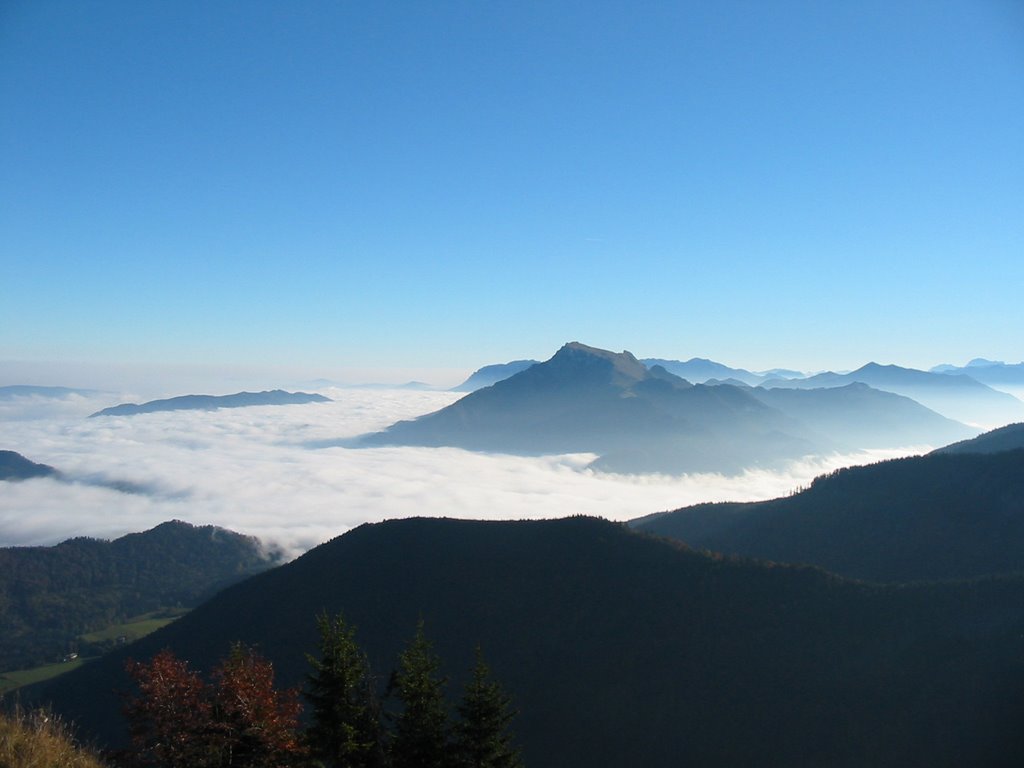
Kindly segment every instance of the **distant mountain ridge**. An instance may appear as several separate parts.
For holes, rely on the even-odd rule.
[[[530,454],[595,452],[594,468],[616,472],[736,472],[753,465],[777,465],[791,459],[838,450],[853,450],[866,447],[946,443],[975,433],[908,400],[860,386],[831,393],[778,394],[729,385],[695,385],[655,365],[649,368],[628,352],[615,353],[573,342],[564,345],[552,358],[469,394],[443,409],[359,438],[357,445],[455,446],[471,450]],[[821,427],[834,428],[845,420],[850,435],[830,434]]]
[[[141,404],[121,404],[103,409],[90,415],[90,418],[102,416],[124,416],[165,411],[186,410],[214,410],[222,408],[232,408],[267,405],[284,405],[331,402],[330,398],[317,394],[300,392],[292,393],[281,390],[273,390],[255,393],[243,392],[222,396],[200,395],[188,395],[151,401]]]
[[[56,476],[60,473],[51,466],[34,462],[16,452],[7,450],[0,450],[0,481],[7,480],[23,480],[38,477]]]
[[[537,360],[515,360],[507,363],[487,365],[482,367],[474,372],[463,382],[449,391],[470,392],[492,385],[500,381],[506,379],[536,364]]]
[[[988,422],[999,424],[1024,418],[1024,403],[1011,395],[997,391],[967,375],[934,373],[892,365],[882,365],[871,362],[852,372],[845,374],[826,372],[802,379],[772,379],[764,382],[764,388],[786,388],[807,389],[842,386],[853,383],[863,383],[877,389],[906,396],[950,418],[967,423]]]
[[[64,398],[72,395],[87,396],[101,393],[97,390],[62,387],[28,385],[9,385],[0,387],[0,400],[18,397],[31,397]]]
[[[694,383],[703,383],[712,379],[720,381],[729,379],[733,379],[751,386],[756,386],[765,380],[765,376],[743,369],[733,368],[711,360],[702,358],[692,358],[686,361],[671,360],[656,358],[645,358],[640,361],[648,367],[659,366],[671,373]]]
[[[756,765],[909,768],[942,765],[1018,766],[1024,754],[1024,734],[1018,726],[1024,706],[1024,675],[1019,656],[1024,620],[1020,578],[892,588],[849,582],[813,569],[769,565],[701,554],[603,520],[580,517],[546,521],[492,522],[412,518],[361,526],[278,568],[236,585],[154,634],[72,672],[31,694],[52,701],[57,712],[103,743],[125,739],[116,689],[125,689],[124,657],[144,659],[167,647],[195,668],[208,670],[236,640],[255,645],[272,661],[279,686],[299,684],[309,669],[304,654],[316,651],[315,615],[343,612],[383,686],[396,656],[420,620],[443,661],[450,692],[460,690],[477,645],[520,711],[514,726],[526,765],[536,768],[592,768],[598,766]]]
[[[1024,386],[1024,363],[1010,364],[1000,361],[993,361],[980,358],[975,358],[962,367],[953,365],[945,364],[933,367],[931,372],[953,375],[961,374],[969,376],[981,382],[991,386],[1005,385],[1018,386]]]

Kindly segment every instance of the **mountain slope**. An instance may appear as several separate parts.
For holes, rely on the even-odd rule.
[[[958,455],[932,454],[840,470],[816,479],[808,489],[789,497],[754,503],[704,504],[634,520],[631,524],[639,530],[677,539],[698,548],[783,562],[814,564],[843,575],[867,580],[901,582],[919,580],[970,578],[1024,570],[1024,450],[990,455]]]
[[[6,450],[0,450],[0,481],[9,480],[22,480],[37,477],[55,476],[59,473],[53,467],[33,462],[17,452]]]
[[[274,390],[255,393],[244,392],[221,396],[199,395],[188,395],[151,401],[141,404],[119,404],[91,414],[90,418],[94,417],[115,415],[124,416],[164,411],[187,410],[212,410],[220,408],[232,408],[265,405],[282,405],[330,402],[330,399],[322,395],[298,392],[291,393],[280,390]]]
[[[51,547],[0,547],[0,671],[58,660],[66,652],[79,649],[68,647],[78,635],[149,611],[180,605],[189,608],[221,588],[275,564],[256,539],[212,526],[197,527],[178,521],[163,524],[143,533],[132,534],[110,541],[86,538],[71,539]]]
[[[765,388],[786,388],[807,389],[843,386],[854,383],[862,383],[881,390],[906,396],[943,415],[961,422],[997,425],[1024,418],[1024,403],[1007,393],[996,391],[968,376],[926,372],[897,366],[869,363],[855,371],[845,374],[828,372],[802,379],[775,379],[764,382]]]
[[[830,436],[848,448],[878,448],[927,444],[945,444],[974,434],[977,430],[946,418],[910,399],[900,395],[875,389],[861,382],[842,386],[807,390],[757,387],[749,391],[762,402],[787,414],[818,433]]]
[[[281,685],[299,684],[307,670],[304,653],[315,648],[315,614],[344,611],[382,684],[421,617],[457,696],[478,644],[520,711],[515,725],[527,764],[534,768],[609,765],[678,766],[681,761],[698,765],[864,766],[1014,765],[1024,753],[1017,715],[1024,703],[1024,672],[1018,663],[1024,619],[1020,579],[895,589],[846,582],[818,571],[715,559],[595,518],[572,518],[552,521],[490,522],[412,519],[362,526],[279,568],[232,587],[163,630],[57,680],[42,692],[88,733],[114,735],[120,699],[108,690],[124,688],[123,657],[144,658],[165,647],[207,670],[235,640],[256,644],[273,662]]]
[[[488,365],[479,369],[469,376],[464,382],[449,391],[471,392],[494,384],[526,369],[537,363],[537,360],[515,360],[507,363]]]
[[[950,453],[954,454],[967,453],[994,453],[1019,449],[1024,449],[1024,423],[1015,423],[990,431],[971,439],[962,441],[937,449],[934,453]]]

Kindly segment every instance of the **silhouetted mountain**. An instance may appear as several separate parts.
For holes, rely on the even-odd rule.
[[[860,382],[838,387],[807,390],[759,387],[751,390],[754,397],[798,420],[814,431],[829,436],[845,447],[862,449],[947,443],[974,434],[977,430],[946,418],[904,396],[878,390]]]
[[[733,368],[708,359],[695,358],[685,361],[646,358],[641,360],[647,367],[660,366],[669,372],[694,383],[704,383],[711,379],[719,380],[734,379],[754,387],[764,381],[765,377],[743,369]]]
[[[906,396],[950,418],[969,423],[1000,424],[1024,418],[1024,403],[1009,394],[995,390],[969,376],[933,373],[891,365],[868,364],[857,370],[846,374],[828,372],[802,379],[772,379],[764,383],[765,388],[791,388],[806,389],[843,386],[853,383],[864,383],[874,388]]]
[[[774,368],[768,370],[755,372],[756,375],[763,377],[763,380],[774,378],[780,379],[799,378],[804,378],[808,375],[803,372],[791,369],[779,368]]]
[[[837,450],[918,443],[939,444],[971,435],[973,431],[938,416],[905,399],[866,389],[824,393],[772,394],[726,384],[696,386],[656,365],[649,369],[628,352],[614,353],[573,342],[564,346],[551,359],[466,396],[442,410],[361,438],[359,445],[453,446],[474,450],[530,454],[585,452],[598,454],[594,468],[619,472],[677,472],[700,471],[736,472],[753,465],[779,465],[790,459]],[[827,432],[814,426],[843,427],[846,432]]]
[[[549,521],[491,522],[413,519],[361,526],[290,563],[236,585],[159,632],[57,679],[36,694],[54,701],[56,711],[105,741],[124,738],[115,690],[129,687],[122,669],[125,657],[146,658],[167,646],[198,669],[209,669],[235,641],[254,644],[271,659],[280,685],[300,684],[308,668],[303,654],[316,650],[315,614],[344,612],[382,684],[421,617],[457,696],[479,646],[520,713],[514,725],[527,764],[533,768],[591,768],[595,766],[854,766],[1019,765],[1024,753],[1019,713],[1024,710],[1024,667],[1019,663],[1024,617],[1020,578],[894,588],[847,582],[820,571],[721,559],[631,532],[621,525],[584,517]]]
[[[960,367],[948,364],[932,367],[931,372],[955,375],[960,374],[967,375],[976,380],[991,386],[1007,385],[1012,386],[1024,386],[1024,363],[1010,364],[1000,361],[993,361],[977,358],[970,361],[966,366]]]
[[[50,547],[0,547],[0,671],[54,661],[75,647],[76,636],[146,612],[176,606],[191,607],[221,588],[275,564],[256,539],[212,526],[197,527],[178,521],[165,523],[143,533],[131,534],[112,541],[78,537]]]
[[[0,400],[18,397],[31,397],[63,398],[73,395],[86,396],[100,394],[97,390],[28,385],[11,385],[0,387]]]
[[[703,504],[633,520],[636,529],[677,539],[698,548],[789,563],[814,564],[844,576],[886,582],[969,578],[1024,570],[1024,450],[988,455],[931,454],[840,470],[815,479],[809,488],[789,497],[764,502]]]
[[[737,471],[756,462],[777,462],[819,450],[801,425],[737,387],[692,385],[657,366],[648,369],[628,352],[614,353],[573,342],[564,346],[550,360],[532,366],[489,387],[472,392],[446,408],[411,421],[400,422],[379,433],[362,437],[362,446],[387,445],[455,446],[473,450],[531,454],[589,452],[600,455],[594,466],[605,470],[632,472],[652,471],[671,472],[704,470]]]
[[[494,384],[526,369],[539,362],[535,360],[515,360],[507,363],[488,365],[479,369],[472,374],[461,384],[451,389],[450,391],[465,392],[471,392]]]
[[[428,383],[412,380],[401,385],[397,388],[402,389],[420,391],[430,391],[435,389],[435,387]]]
[[[120,404],[91,414],[90,418],[99,416],[118,415],[125,416],[164,411],[187,410],[213,410],[221,408],[231,408],[268,405],[282,405],[331,402],[330,398],[317,394],[299,392],[291,393],[280,390],[274,390],[255,393],[245,392],[221,396],[199,395],[188,395],[151,401],[143,404]]]
[[[972,439],[962,441],[937,449],[934,453],[994,453],[1019,449],[1024,449],[1024,423],[1015,423],[987,432]]]
[[[7,480],[22,480],[36,477],[55,476],[59,474],[53,467],[33,462],[16,452],[7,450],[0,450],[0,481]]]

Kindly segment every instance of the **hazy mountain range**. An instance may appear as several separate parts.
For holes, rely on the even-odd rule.
[[[692,383],[747,385],[752,387],[808,389],[845,386],[854,383],[866,384],[876,389],[906,396],[954,420],[993,425],[1024,418],[1024,402],[1007,393],[994,390],[989,385],[1024,386],[1024,363],[1013,365],[981,359],[973,360],[965,366],[939,365],[928,371],[869,363],[854,371],[841,373],[827,372],[806,376],[802,372],[778,368],[759,372],[732,367],[704,358],[695,358],[685,361],[657,358],[645,358],[640,361],[648,367],[658,366]],[[453,391],[472,391],[513,375],[536,361],[515,361],[511,363],[485,366]]]
[[[361,438],[362,446],[389,445],[449,446],[482,451],[531,454],[584,452],[599,454],[594,467],[617,472],[681,472],[704,471],[735,472],[753,465],[769,465],[830,451],[915,444],[942,444],[974,434],[972,430],[930,411],[911,400],[861,386],[806,392],[779,393],[729,385],[694,385],[656,365],[649,368],[628,352],[614,353],[573,342],[565,345],[548,361],[532,365],[511,376],[469,394],[444,409]]]
[[[89,396],[100,394],[98,390],[62,387],[26,385],[11,385],[7,386],[0,386],[0,400],[21,397],[31,397],[64,398],[72,395]]]
[[[280,390],[274,390],[254,393],[244,392],[221,396],[201,395],[188,395],[151,401],[141,404],[126,403],[106,408],[94,413],[89,417],[110,416],[126,416],[165,411],[188,410],[213,410],[221,408],[232,408],[267,405],[282,405],[330,402],[330,398],[317,394],[298,392],[293,393]]]
[[[515,360],[507,363],[488,365],[477,370],[462,383],[451,389],[450,391],[471,392],[484,387],[490,386],[517,373],[539,362],[535,360]]]
[[[969,376],[961,374],[933,373],[891,365],[868,364],[855,371],[844,374],[826,372],[803,379],[774,379],[763,382],[765,388],[792,388],[807,389],[842,386],[852,383],[862,383],[878,389],[906,396],[940,413],[956,420],[973,423],[1002,424],[1024,418],[1024,403],[1009,394],[995,390]]]
[[[948,364],[939,365],[932,368],[932,372],[948,374],[964,374],[984,383],[997,386],[1001,385],[1024,386],[1024,363],[1010,364],[1000,361],[993,361],[980,358],[975,358],[962,367]]]

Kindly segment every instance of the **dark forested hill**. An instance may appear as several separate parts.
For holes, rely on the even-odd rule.
[[[792,459],[834,450],[863,448],[863,433],[871,431],[870,447],[904,445],[911,434],[915,443],[943,443],[973,434],[972,430],[931,413],[914,402],[866,388],[825,394],[803,392],[757,395],[749,387],[694,385],[656,366],[649,369],[628,352],[614,353],[571,342],[549,360],[468,395],[444,409],[363,437],[361,445],[453,446],[474,450],[532,454],[586,452],[598,454],[595,468],[619,472],[736,472],[753,465],[777,465]],[[850,435],[823,433],[800,420],[799,411],[818,424],[834,427],[846,423]]]
[[[128,403],[110,407],[94,413],[90,417],[117,415],[132,415],[164,411],[187,410],[208,410],[266,405],[282,405],[330,402],[329,398],[321,395],[300,392],[292,393],[281,390],[273,390],[255,393],[245,392],[222,396],[200,395],[188,395],[166,399],[156,400],[141,404]]]
[[[275,664],[279,684],[299,684],[307,670],[304,654],[316,648],[315,614],[344,611],[382,683],[421,617],[457,695],[479,645],[520,712],[515,728],[530,768],[591,768],[595,766],[856,766],[1019,765],[1024,753],[1019,713],[1024,710],[1024,604],[1020,579],[895,588],[848,582],[817,570],[720,559],[629,531],[625,526],[585,517],[548,521],[488,522],[413,519],[361,526],[290,563],[230,588],[168,627],[35,691],[90,733],[117,739],[119,700],[113,690],[128,685],[121,671],[125,655],[143,658],[167,646],[199,668],[209,668],[235,640],[257,645]]]
[[[87,538],[72,539],[51,547],[12,547],[0,549],[0,671],[57,660],[71,649],[77,635],[150,611],[174,606],[191,607],[225,586],[274,565],[256,539],[212,526],[197,527],[178,521],[163,524],[143,533],[131,534],[112,541]]]
[[[631,524],[639,530],[678,539],[698,548],[792,563],[811,563],[846,576],[879,581],[898,581],[965,578],[1024,570],[1024,450],[988,455],[961,455],[933,454],[844,469],[816,479],[809,488],[792,496],[763,502],[704,504],[638,519]]]
[[[962,441],[937,449],[935,453],[994,453],[1019,449],[1024,449],[1024,423],[1015,423],[987,432],[972,439]]]
[[[17,452],[6,450],[0,450],[0,481],[7,480],[21,480],[36,477],[54,476],[58,474],[56,470],[50,466],[33,462]]]

